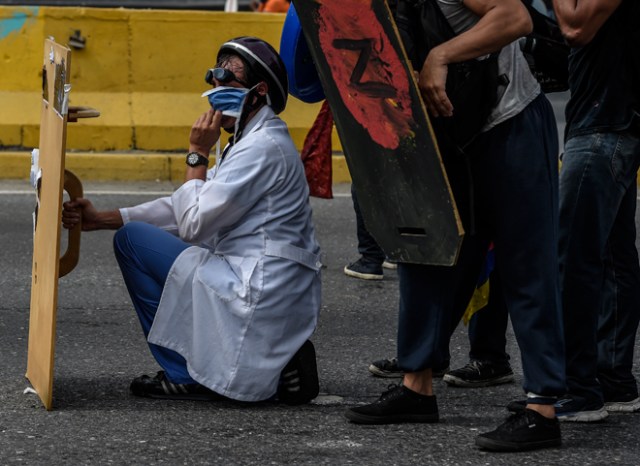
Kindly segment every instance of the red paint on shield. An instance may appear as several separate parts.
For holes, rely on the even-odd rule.
[[[320,44],[330,68],[336,85],[344,103],[352,115],[367,131],[373,141],[388,149],[396,149],[401,138],[413,135],[411,124],[413,120],[408,78],[404,66],[394,49],[371,8],[371,0],[317,0],[320,5],[317,18]]]

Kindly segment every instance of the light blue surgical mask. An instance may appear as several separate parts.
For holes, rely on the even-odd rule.
[[[217,111],[221,111],[223,115],[238,118],[240,117],[247,95],[251,89],[223,86],[218,86],[202,94],[203,97],[207,97],[212,108]]]

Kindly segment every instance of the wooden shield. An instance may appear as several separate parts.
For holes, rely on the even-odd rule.
[[[367,228],[390,258],[402,262],[451,266],[455,263],[463,235],[463,231],[429,120],[395,23],[385,0],[293,0],[294,5],[334,116],[337,128]]]
[[[28,351],[27,370],[26,375],[48,411],[52,408],[53,373],[60,249],[62,196],[64,181],[64,166],[67,108],[67,99],[65,85],[69,83],[69,71],[70,49],[55,43],[52,39],[46,39],[44,49],[43,92],[38,163],[41,171],[38,193],[39,199],[35,221]]]

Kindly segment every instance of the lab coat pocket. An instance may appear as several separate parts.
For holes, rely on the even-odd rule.
[[[234,308],[241,307],[245,310],[255,306],[262,290],[263,258],[253,257],[225,256],[213,256],[208,260],[206,265],[199,267],[196,273],[196,280],[203,284],[217,299],[227,303]]]

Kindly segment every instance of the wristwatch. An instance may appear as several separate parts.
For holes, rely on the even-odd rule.
[[[209,162],[208,158],[196,152],[190,152],[186,157],[186,164],[191,167],[195,167],[203,165],[204,166],[208,166]]]

